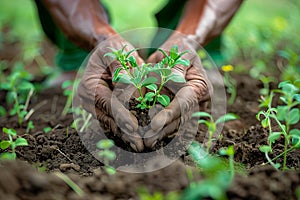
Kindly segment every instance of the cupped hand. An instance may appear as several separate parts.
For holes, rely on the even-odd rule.
[[[144,135],[144,143],[146,147],[153,148],[156,143],[164,138],[174,134],[180,125],[186,122],[191,116],[191,112],[197,105],[201,110],[205,109],[207,101],[210,99],[210,95],[212,91],[212,87],[206,75],[206,73],[202,66],[201,61],[194,48],[193,44],[187,38],[180,34],[175,33],[160,47],[167,52],[175,45],[177,45],[179,52],[188,51],[188,53],[184,54],[182,58],[190,61],[189,66],[177,65],[172,69],[172,73],[178,74],[184,77],[187,83],[179,84],[171,81],[166,84],[164,92],[169,93],[170,96],[175,96],[169,105],[155,115],[151,121],[151,130]],[[160,51],[156,51],[149,57],[148,62],[154,64],[159,62],[165,57]]]
[[[126,45],[125,50],[128,52],[133,49],[133,46],[119,36],[114,36],[113,38],[103,42],[101,42],[91,55],[89,59],[83,76],[78,88],[78,95],[82,101],[81,102],[84,109],[93,114],[95,118],[99,121],[102,129],[105,133],[111,133],[120,138],[126,143],[130,145],[135,151],[142,151],[144,147],[142,138],[140,136],[137,132],[138,126],[138,122],[135,116],[128,110],[124,107],[124,105],[120,99],[124,98],[124,88],[121,84],[115,85],[117,84],[111,81],[115,71],[121,64],[117,61],[112,59],[108,56],[103,56],[107,53],[113,51],[109,48],[122,49]],[[135,57],[139,65],[144,62],[135,51],[131,55]]]

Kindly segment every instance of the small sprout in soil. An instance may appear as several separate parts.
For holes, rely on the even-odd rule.
[[[232,72],[234,68],[232,65],[225,65],[221,67],[221,68],[224,73],[224,82],[226,89],[227,87],[227,91],[230,95],[230,98],[228,100],[228,104],[231,105],[233,104],[236,98],[237,92],[237,85],[236,81],[230,74],[231,70]]]
[[[97,144],[97,148],[98,148],[101,150],[98,152],[98,156],[102,159],[103,159],[103,163],[105,168],[105,171],[110,175],[115,174],[116,170],[113,167],[109,165],[109,161],[110,162],[116,159],[116,153],[111,150],[110,150],[114,145],[114,141],[109,139],[102,139],[104,140],[100,140]]]
[[[238,117],[236,114],[230,113],[224,115],[220,117],[216,120],[213,119],[212,115],[206,112],[197,112],[192,115],[194,117],[200,117],[200,119],[198,121],[199,124],[203,123],[204,124],[205,124],[208,129],[209,134],[209,138],[208,138],[206,151],[209,152],[212,142],[214,133],[217,131],[217,125],[221,123],[225,123],[225,122],[238,119]],[[207,119],[202,119],[204,118],[209,118]]]
[[[282,170],[287,170],[287,154],[292,151],[300,148],[300,130],[296,128],[292,128],[292,126],[300,122],[300,111],[299,107],[300,103],[300,98],[299,89],[295,85],[288,81],[283,82],[279,83],[278,87],[279,89],[272,90],[268,96],[262,98],[262,102],[259,107],[267,109],[259,111],[256,117],[261,123],[262,127],[269,129],[268,145],[263,145],[259,147],[260,151],[264,152],[267,160],[273,167],[277,169],[280,167],[280,163],[274,163],[275,160],[282,156],[283,156]],[[273,153],[272,150],[272,146],[282,135],[284,139],[284,148],[282,153],[275,156],[272,160],[269,156],[269,153]],[[275,107],[272,105],[274,97],[278,93],[281,104]],[[278,125],[279,129],[278,131],[274,131],[274,126],[272,122]]]
[[[191,145],[188,150],[188,151],[195,163],[199,168],[204,177],[204,179],[199,182],[193,182],[185,191],[181,199],[186,200],[202,199],[206,198],[219,199],[226,199],[226,191],[230,186],[232,182],[232,169],[230,169],[231,173],[228,173],[228,166],[224,165],[224,162],[219,157],[210,155],[204,150],[202,149],[201,145],[197,142],[193,141]],[[229,154],[233,156],[233,152],[230,147],[226,150],[226,154]]]
[[[16,148],[19,146],[27,146],[28,144],[27,140],[26,139],[19,136],[17,136],[17,132],[13,129],[10,129],[3,127],[2,131],[7,134],[8,138],[8,140],[1,140],[0,144],[0,148],[3,150],[7,150],[10,146],[11,150],[11,152],[6,152],[1,154],[1,159],[3,160],[7,160],[16,159]]]
[[[76,118],[73,122],[71,126],[73,128],[80,132],[82,132],[86,130],[91,124],[91,122],[92,114],[87,112],[83,109],[81,107],[77,107],[73,109],[73,112],[76,116]],[[80,127],[80,131],[79,129]]]
[[[164,94],[161,94],[161,91],[164,85],[169,81],[180,83],[184,83],[186,82],[184,77],[180,75],[172,73],[172,69],[177,65],[189,66],[190,64],[189,60],[187,60],[180,58],[188,52],[186,51],[179,53],[178,46],[175,45],[170,49],[169,56],[164,50],[160,49],[159,50],[165,57],[161,62],[157,63],[153,66],[150,63],[146,64],[144,63],[139,66],[136,61],[135,57],[130,54],[137,50],[135,49],[128,52],[125,51],[125,46],[120,50],[109,48],[113,51],[106,54],[103,56],[108,56],[120,62],[121,66],[115,70],[114,75],[111,81],[134,85],[140,95],[137,99],[138,103],[137,108],[143,109],[150,108],[158,102],[164,106],[168,106],[170,102],[170,97]],[[150,75],[150,72],[153,72],[159,75],[160,81],[156,78]],[[151,91],[144,95],[142,91],[143,88],[146,88]]]
[[[65,182],[78,196],[83,197],[85,194],[83,190],[74,182],[66,175],[63,173],[59,172],[55,172],[54,174]]]
[[[43,130],[44,133],[47,133],[51,131],[53,129],[50,127],[44,127]]]
[[[232,181],[235,174],[234,163],[234,156],[235,150],[234,152],[234,147],[232,145],[227,148],[224,148],[219,150],[219,154],[224,156],[224,155],[229,157],[229,163],[231,178]]]
[[[66,116],[67,114],[70,110],[72,102],[73,94],[72,85],[73,87],[73,81],[69,80],[67,80],[62,83],[61,87],[63,90],[63,95],[67,97],[67,100],[65,105],[63,109],[61,114],[62,116]]]
[[[26,131],[27,134],[29,134],[31,130],[33,130],[35,127],[32,121],[30,121],[32,120],[28,121]]]

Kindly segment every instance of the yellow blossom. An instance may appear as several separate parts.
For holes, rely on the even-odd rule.
[[[224,65],[221,67],[222,71],[226,72],[233,71],[234,67],[231,65]]]

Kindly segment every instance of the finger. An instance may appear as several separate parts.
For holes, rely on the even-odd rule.
[[[147,132],[144,136],[144,142],[145,146],[149,148],[153,148],[156,144],[159,141],[166,137],[170,137],[174,135],[175,132],[178,128],[180,124],[180,118],[178,118],[174,120],[164,128],[162,130],[157,133],[155,131],[151,130]]]
[[[104,133],[108,133],[112,132],[114,135],[116,137],[121,138],[124,143],[128,143],[136,152],[141,152],[144,148],[143,141],[142,139],[137,133],[133,132],[123,132],[118,129],[118,127],[113,118],[110,117],[100,110],[96,108],[96,112],[97,118],[99,122],[102,129],[103,129]]]
[[[174,120],[180,117],[182,113],[184,114],[188,112],[193,107],[197,104],[197,99],[192,87],[188,86],[184,87],[178,91],[175,97],[170,104],[170,105],[161,111],[155,116],[154,117],[151,122],[151,126],[152,130],[156,130],[154,131],[160,130],[165,126],[172,122]]]

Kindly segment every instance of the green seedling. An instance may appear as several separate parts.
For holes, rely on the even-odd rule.
[[[180,75],[172,73],[172,69],[177,65],[190,66],[190,61],[180,58],[188,52],[186,51],[179,53],[178,46],[175,45],[170,49],[169,56],[165,51],[161,49],[158,50],[166,57],[162,61],[158,63],[153,66],[151,64],[147,64],[143,63],[140,67],[137,63],[135,57],[130,54],[137,50],[135,49],[128,52],[125,51],[126,45],[120,50],[118,50],[111,48],[112,52],[105,54],[105,56],[108,56],[120,62],[121,66],[115,70],[114,75],[112,81],[121,83],[132,84],[136,88],[140,96],[136,99],[140,103],[136,106],[141,109],[150,108],[158,102],[164,106],[168,106],[170,102],[170,97],[164,94],[161,94],[161,90],[168,81],[171,81],[179,83],[186,83],[185,79]],[[160,81],[156,77],[150,76],[150,72],[155,72],[159,77]],[[142,91],[143,87],[148,89],[151,91],[144,95]]]
[[[83,190],[73,181],[65,174],[60,172],[55,172],[54,174],[65,182],[79,197],[83,197],[85,194]]]
[[[43,130],[44,133],[47,133],[51,131],[53,129],[50,127],[44,127]]]
[[[229,121],[238,119],[238,116],[232,113],[229,113],[224,115],[220,117],[216,120],[213,119],[212,115],[206,112],[197,112],[192,115],[194,117],[200,117],[200,119],[198,121],[199,124],[205,124],[208,129],[209,134],[209,138],[208,138],[206,151],[209,152],[209,151],[211,147],[213,136],[217,130],[217,125]],[[205,118],[207,119],[202,119]]]
[[[66,115],[70,110],[72,102],[73,94],[72,88],[73,84],[73,81],[69,80],[67,80],[63,82],[61,88],[62,86],[63,91],[63,95],[67,97],[67,100],[65,105],[63,109],[61,114],[62,116],[66,116]]]
[[[235,150],[234,152],[234,148],[232,145],[227,148],[224,148],[219,150],[219,154],[224,156],[228,156],[229,158],[229,165],[231,177],[231,179],[232,181],[235,174],[234,163],[234,156]]]
[[[77,108],[73,109],[73,113],[76,115],[76,119],[73,122],[71,126],[73,128],[79,131],[80,132],[82,132],[88,128],[91,124],[91,122],[92,114],[87,112],[83,109],[80,107],[75,107]]]
[[[17,133],[14,129],[10,129],[3,127],[2,131],[7,134],[8,138],[8,140],[1,140],[0,144],[0,148],[3,150],[8,150],[6,149],[11,148],[11,152],[6,152],[1,154],[1,159],[5,160],[6,159],[16,159],[16,148],[20,146],[27,146],[28,144],[27,140],[25,138],[19,137],[18,138]]]
[[[97,148],[101,149],[100,150],[98,153],[99,159],[100,157],[103,161],[103,162],[105,169],[106,172],[111,175],[114,174],[115,174],[116,170],[111,166],[109,165],[109,161],[110,162],[116,159],[116,153],[110,150],[114,145],[114,141],[109,139],[102,139],[104,140],[100,140],[97,144]]]
[[[30,74],[25,70],[24,69],[22,65],[18,64],[16,64],[12,72],[3,83],[1,83],[0,89],[2,89],[8,91],[6,97],[6,101],[8,105],[10,105],[14,102],[13,107],[9,112],[10,115],[13,116],[17,115],[19,125],[21,126],[25,120],[28,113],[28,107],[35,88],[33,84],[29,81],[32,79],[32,75]]]
[[[31,130],[35,128],[35,127],[32,121],[28,121],[26,131],[27,134],[29,134]]]
[[[300,98],[299,89],[295,85],[288,81],[284,82],[281,82],[278,86],[279,89],[272,90],[266,98],[262,97],[261,108],[267,108],[264,110],[259,111],[256,117],[261,123],[262,127],[269,129],[268,145],[264,145],[260,146],[260,151],[264,152],[267,160],[274,168],[278,169],[281,165],[278,163],[274,163],[274,161],[281,156],[283,156],[283,163],[282,169],[286,170],[287,153],[300,148],[300,130],[296,128],[290,128],[295,124],[299,123],[300,117],[300,110],[298,107],[300,104]],[[282,135],[284,139],[284,148],[282,153],[276,156],[272,160],[269,156],[269,153],[272,153],[272,144],[276,142]],[[272,105],[275,94],[279,94],[279,98],[282,103],[274,108]],[[279,131],[274,131],[273,121],[279,127]]]
[[[226,195],[226,191],[230,186],[232,182],[232,178],[234,173],[233,169],[230,169],[230,173],[228,173],[228,167],[224,163],[219,157],[209,155],[206,151],[202,149],[201,145],[197,142],[193,141],[191,145],[188,150],[189,154],[192,158],[195,163],[199,168],[204,177],[202,181],[198,182],[194,182],[185,190],[183,195],[181,199],[186,200],[194,200],[210,198],[212,199],[221,200],[227,199]],[[224,153],[233,157],[234,152],[230,146]]]
[[[222,65],[222,70],[224,73],[224,84],[227,89],[227,92],[230,94],[230,98],[228,100],[228,104],[231,105],[233,104],[236,98],[237,92],[237,85],[236,81],[230,74],[231,71],[233,71],[233,66],[231,65],[224,65],[223,67]]]

